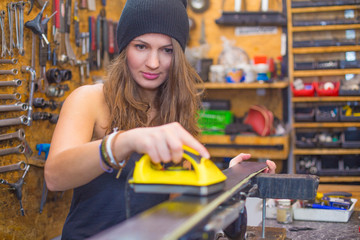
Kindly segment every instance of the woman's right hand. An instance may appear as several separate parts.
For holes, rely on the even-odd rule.
[[[197,151],[202,157],[209,158],[210,155],[206,148],[177,122],[176,122],[154,127],[138,128],[126,131],[120,134],[117,138],[113,150],[116,156],[121,155],[121,148],[122,148],[128,144],[128,149],[131,151],[126,154],[131,154],[131,152],[145,153],[149,155],[151,159],[154,163],[158,163],[162,162],[166,163],[171,162],[178,163],[182,160],[183,152],[183,144]]]

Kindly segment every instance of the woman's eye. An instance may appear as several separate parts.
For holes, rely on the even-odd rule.
[[[173,53],[173,49],[171,48],[166,48],[163,50],[167,53],[171,53],[169,54]]]
[[[141,44],[136,44],[135,47],[140,50],[141,50],[145,49],[145,45]]]

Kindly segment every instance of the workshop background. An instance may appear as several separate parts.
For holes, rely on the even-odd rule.
[[[351,192],[356,199],[360,194],[360,142],[359,135],[360,119],[358,105],[360,98],[358,75],[360,71],[358,60],[359,42],[359,6],[355,0],[333,5],[333,1],[314,1],[282,0],[257,1],[216,0],[200,1],[188,0],[190,38],[186,52],[188,58],[204,80],[205,96],[199,122],[203,130],[199,140],[207,146],[212,156],[219,166],[225,167],[228,160],[241,152],[252,153],[252,161],[274,160],[277,164],[277,173],[299,173],[316,174],[320,176],[319,192],[339,190]],[[117,52],[114,42],[116,25],[126,0],[48,0],[15,1],[1,0],[0,5],[1,48],[0,64],[0,239],[51,239],[59,236],[70,205],[72,191],[58,192],[47,192],[44,186],[43,169],[52,135],[62,103],[71,91],[82,85],[104,81],[106,67]],[[261,126],[252,124],[260,115],[270,119],[269,123],[263,119]]]

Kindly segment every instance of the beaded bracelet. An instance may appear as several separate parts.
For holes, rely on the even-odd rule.
[[[109,136],[105,136],[102,141],[101,144],[101,150],[102,156],[104,160],[105,163],[112,168],[117,169],[121,168],[120,167],[115,160],[114,158],[113,162],[110,157],[108,149],[107,150],[106,145],[109,140]]]
[[[105,160],[103,156],[101,148],[101,144],[99,145],[100,153],[100,166],[102,169],[103,170],[108,173],[112,173],[113,172],[113,168],[110,166],[108,164]],[[105,162],[106,167],[103,165]]]

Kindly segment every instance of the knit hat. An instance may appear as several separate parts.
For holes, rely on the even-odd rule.
[[[189,35],[189,22],[186,8],[187,4],[187,0],[127,0],[120,18],[117,29],[117,42],[119,50],[119,54],[135,37],[148,33],[159,33],[167,35],[177,40],[184,51]]]

